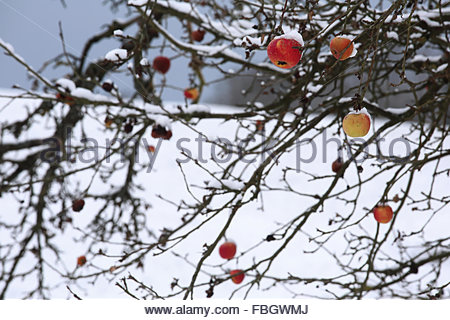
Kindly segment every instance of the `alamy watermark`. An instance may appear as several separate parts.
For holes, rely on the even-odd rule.
[[[186,137],[165,141],[161,138],[148,140],[144,137],[140,141],[130,138],[105,138],[101,145],[98,139],[91,137],[84,137],[80,139],[81,147],[73,148],[73,140],[72,129],[68,128],[64,146],[57,138],[49,138],[44,142],[51,146],[41,152],[40,157],[42,161],[50,163],[60,161],[64,158],[74,163],[78,162],[84,164],[103,162],[111,164],[113,155],[119,155],[121,162],[125,162],[132,157],[135,163],[140,163],[141,159],[149,160],[148,172],[151,172],[163,143],[174,143],[179,154],[176,160],[181,164],[193,161],[204,164],[211,160],[221,165],[237,159],[246,164],[250,164],[265,160],[269,157],[276,159],[274,150],[278,147],[275,141],[266,139],[263,134],[259,135],[261,142],[255,138],[243,139],[235,142],[223,137],[210,141],[200,134],[193,139]],[[403,137],[399,137],[387,142],[385,138],[381,138],[369,144],[363,138],[355,138],[350,140],[349,144],[344,145],[343,140],[336,137],[328,137],[326,129],[321,132],[321,140],[306,138],[297,140],[289,150],[295,149],[295,167],[298,173],[302,163],[311,163],[315,161],[326,163],[333,161],[337,156],[334,152],[331,160],[327,147],[333,143],[339,155],[343,155],[359,164],[369,158],[369,148],[375,148],[375,153],[370,154],[380,162],[390,161],[395,162],[403,162],[409,159],[411,152],[410,142]],[[252,142],[261,146],[261,150],[247,152],[247,149]],[[354,157],[353,149],[364,147],[358,157]],[[382,154],[381,149],[387,144],[387,154]],[[209,146],[209,157],[205,155],[206,146]],[[402,148],[402,156],[396,154]],[[146,150],[143,157],[141,149]]]

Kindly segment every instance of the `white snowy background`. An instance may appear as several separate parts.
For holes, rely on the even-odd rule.
[[[174,123],[172,140],[163,142],[151,172],[142,171],[138,179],[146,189],[141,194],[152,206],[148,211],[148,223],[158,236],[161,229],[178,226],[181,218],[175,207],[160,199],[159,194],[177,204],[181,199],[192,201],[186,190],[176,159],[185,159],[174,142],[181,138],[190,138],[192,143],[183,143],[183,147],[192,151],[194,158],[198,158],[198,143],[194,140],[198,135],[184,126]],[[318,235],[317,228],[325,231],[333,229],[327,223],[337,213],[347,216],[352,208],[339,201],[329,200],[321,211],[311,216],[302,231],[278,258],[268,275],[286,277],[288,273],[304,277],[330,277],[340,272],[334,260],[324,249],[312,254],[304,253],[317,247],[307,239]],[[263,192],[264,210],[257,209],[262,205],[261,200],[241,208],[226,236],[237,243],[239,253],[253,247],[274,231],[279,223],[286,222],[311,205],[314,201],[285,192]],[[114,283],[129,272],[145,283],[149,284],[161,294],[171,294],[170,284],[174,277],[186,284],[194,270],[192,266],[171,253],[158,256],[148,255],[144,270],[131,269],[117,276],[100,277],[93,286],[81,280],[75,285],[67,283],[82,296],[92,298],[127,297]],[[335,235],[326,247],[331,253],[338,254],[344,250],[348,244],[343,234],[347,232],[355,232],[374,236],[377,225],[368,208],[373,207],[381,196],[386,182],[391,177],[389,173],[384,173],[362,188],[358,208],[348,224],[363,219],[357,225]],[[323,147],[323,135],[314,140],[319,151],[313,163],[300,163],[300,168],[318,176],[330,176],[326,179],[310,181],[311,176],[301,173],[292,174],[289,179],[291,186],[300,192],[311,194],[321,194],[333,177],[330,163],[336,159],[336,143],[332,142]],[[173,251],[194,263],[200,259],[204,243],[213,240],[220,230],[227,217],[226,211],[175,247]],[[76,243],[77,231],[67,231],[57,237],[58,243],[63,250],[65,268],[74,271],[77,257],[85,253],[84,243]],[[427,213],[414,211],[407,207],[400,212],[395,222],[395,232],[411,233],[420,229],[431,216]],[[285,288],[278,286],[266,290],[252,291],[249,297],[292,297],[294,293],[325,295],[322,289],[312,284]],[[232,140],[237,124],[231,121],[226,123],[216,120],[201,121],[196,128],[209,137],[220,137]],[[223,267],[228,269],[249,267],[253,258],[259,259],[269,256],[278,246],[278,241],[264,243],[245,256],[225,263]],[[431,241],[448,235],[450,216],[447,209],[433,218],[424,231],[425,240]],[[0,100],[2,108],[0,116],[11,121],[25,117],[25,106],[33,108],[39,101],[16,100],[12,103],[5,97]],[[72,214],[74,227],[84,229],[99,207],[94,201],[88,200],[82,212]],[[8,194],[1,197],[1,220],[14,221],[21,218],[16,211],[16,203]],[[204,186],[206,180],[212,181],[192,161],[183,166],[191,185]],[[428,188],[433,170],[433,166],[425,166],[415,178],[412,198]],[[279,183],[282,167],[296,167],[296,151],[292,150],[283,157],[270,176],[272,185]],[[76,275],[94,271],[96,266],[107,268],[115,265],[115,259],[87,256],[88,262],[85,267],[76,269]],[[97,139],[100,145],[113,135],[105,134],[103,125],[93,117],[85,125],[88,135]],[[65,287],[66,282],[48,268],[46,281],[61,285],[52,289],[52,297],[66,298],[70,296]],[[27,281],[16,279],[8,296],[20,298],[30,285]],[[231,281],[216,287],[215,297],[227,298],[236,287]],[[435,182],[435,196],[446,196],[448,180],[442,178]],[[38,123],[29,132],[29,137],[46,137],[45,123]],[[344,176],[350,185],[357,181],[356,167],[350,166]],[[90,180],[90,172],[81,172],[75,176],[82,189]],[[372,161],[364,161],[363,179],[376,173],[377,169],[371,166]],[[236,112],[232,106],[209,105],[211,112]],[[395,238],[391,237],[382,248],[383,252],[395,255],[397,249],[392,245]],[[214,168],[214,163],[210,160],[211,148],[204,144],[202,158],[209,160],[205,167]],[[218,265],[224,262],[216,252],[206,261],[206,265]],[[302,159],[310,159],[312,149],[306,145],[301,145],[301,155]],[[92,185],[92,194],[105,192],[105,185],[98,181]],[[406,150],[400,142],[394,149],[396,155],[404,157]],[[341,179],[332,194],[346,189],[347,183]],[[110,254],[120,254],[120,249],[101,245]],[[215,268],[206,267],[203,271],[226,276]],[[141,143],[140,155],[145,163],[149,161]],[[198,282],[209,282],[208,273],[202,273]],[[449,281],[450,273],[442,272],[442,283]],[[382,153],[388,153],[389,143],[381,143]],[[204,297],[204,289],[197,289],[195,296]],[[262,280],[261,289],[266,288],[272,282]],[[2,95],[13,95],[18,92],[2,90]],[[400,184],[391,194],[399,193],[404,185]],[[118,174],[112,182],[120,183],[122,174]],[[381,233],[388,231],[389,225],[381,225]],[[10,241],[5,234],[1,234],[0,241]],[[201,195],[203,190],[193,187],[195,194]],[[396,266],[377,263],[379,268]],[[241,290],[235,297],[242,297],[246,290]],[[149,144],[157,141],[148,135]],[[244,282],[253,279],[251,272]],[[445,263],[443,270],[449,270],[449,264]],[[450,143],[447,139],[445,148],[450,148]],[[375,120],[375,128],[382,122]],[[74,137],[73,142],[75,146],[79,141]],[[320,124],[326,126],[328,118]],[[92,113],[86,105],[86,113]],[[329,134],[336,129],[330,127]],[[83,166],[78,160],[75,165]],[[141,239],[148,242],[152,239]],[[376,152],[371,144],[372,152]]]

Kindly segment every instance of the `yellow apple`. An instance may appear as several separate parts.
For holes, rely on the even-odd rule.
[[[364,113],[351,113],[346,115],[343,121],[343,129],[346,134],[351,137],[362,137],[366,135],[369,131],[371,123],[370,117]]]

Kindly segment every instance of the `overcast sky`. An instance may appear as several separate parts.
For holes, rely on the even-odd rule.
[[[79,56],[85,43],[89,38],[103,30],[105,25],[115,19],[119,20],[127,17],[127,10],[123,5],[121,11],[113,12],[103,5],[103,0],[65,0],[68,7],[64,8],[60,0],[0,0],[0,38],[12,45],[17,53],[36,69],[40,68],[44,62],[63,52],[57,23],[62,22],[67,51]],[[31,83],[27,78],[27,74],[23,67],[9,57],[0,53],[0,88],[10,88],[14,83],[29,89]],[[232,87],[223,83],[218,84],[207,87],[202,98],[202,102],[229,103],[241,103],[240,99],[236,100],[236,92],[241,92],[240,88],[234,88],[235,93],[231,94],[226,90]],[[166,75],[169,83],[181,87],[189,85],[188,77],[182,77],[174,70],[181,70],[186,74],[187,59],[180,57],[172,61],[171,71]],[[93,48],[89,56],[91,60],[104,56],[107,52],[121,46],[117,39],[103,40]],[[49,69],[43,74],[50,79],[56,79],[64,76],[70,70],[61,68],[57,70]],[[177,101],[183,100],[182,92],[174,91],[169,88],[164,91],[163,99]],[[180,32],[174,23],[169,23],[168,27],[172,34],[179,38]],[[220,75],[215,71],[207,70],[205,76],[210,79]],[[122,86],[122,95],[131,92],[131,86]],[[149,61],[155,57],[152,51],[149,55]],[[172,51],[172,56],[176,55]],[[235,98],[230,100],[230,96]]]
[[[67,8],[63,7],[60,0],[0,0],[0,38],[13,45],[17,53],[23,57],[35,68],[40,68],[43,62],[51,58],[62,50],[59,32],[58,21],[62,23],[68,50],[74,53],[79,54],[87,38],[100,31],[102,26],[107,22],[112,20],[114,14],[103,7],[101,0],[66,0]],[[0,58],[1,75],[0,80],[0,87],[10,87],[15,83],[25,86],[29,85],[26,73],[23,68],[8,57],[2,54]],[[106,41],[94,50],[94,55],[102,55],[104,50],[108,49],[108,45]],[[49,78],[60,76],[61,71],[45,73]],[[124,16],[120,12],[117,16]]]

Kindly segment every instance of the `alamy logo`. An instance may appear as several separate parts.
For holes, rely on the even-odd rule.
[[[151,171],[157,159],[159,151],[163,147],[163,139],[151,140],[155,145],[145,138],[138,140],[130,138],[105,138],[103,142],[91,137],[85,137],[79,140],[78,146],[74,147],[72,130],[68,127],[66,144],[55,138],[49,138],[45,142],[49,147],[41,151],[40,157],[42,161],[50,163],[66,160],[75,163],[89,164],[102,162],[107,164],[113,162],[112,156],[120,156],[113,161],[128,162],[131,158],[136,164],[146,160],[149,165],[148,172]],[[383,137],[370,144],[361,138],[351,139],[346,145],[340,138],[327,136],[327,129],[321,133],[321,137],[298,139],[286,152],[295,152],[295,167],[298,173],[302,163],[311,163],[318,160],[324,163],[331,163],[336,157],[336,153],[330,153],[328,149],[333,143],[339,154],[358,163],[362,162],[370,157],[375,158],[380,162],[390,161],[395,162],[403,162],[409,159],[411,152],[410,142],[403,138],[397,138],[388,142]],[[220,164],[225,164],[237,159],[246,164],[256,164],[269,158],[276,160],[278,155],[276,151],[279,146],[278,141],[267,139],[264,135],[260,135],[260,142],[255,138],[238,140],[234,142],[224,137],[217,138],[213,141],[209,141],[200,134],[193,139],[184,137],[164,143],[174,143],[179,152],[176,156],[176,161],[183,164],[192,161],[205,164],[210,161]],[[353,151],[362,147],[363,148],[358,157],[354,157]],[[253,150],[255,145],[260,146],[258,150]],[[142,153],[141,149],[145,150],[145,154]],[[402,154],[398,156],[400,149]]]

